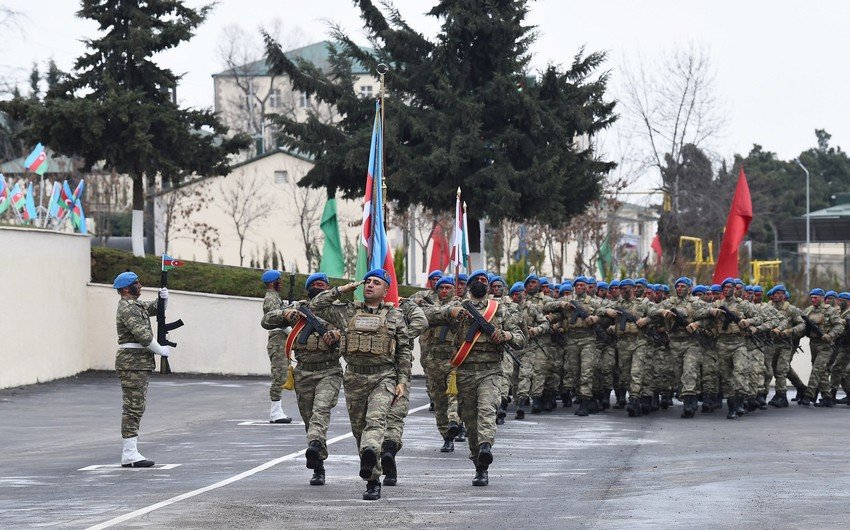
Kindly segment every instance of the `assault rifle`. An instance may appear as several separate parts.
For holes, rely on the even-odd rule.
[[[674,332],[680,329],[684,330],[688,325],[687,319],[686,315],[674,307],[669,309],[674,315],[674,320],[673,324],[671,328],[671,332]]]
[[[638,319],[636,316],[618,305],[617,307],[612,308],[619,313],[618,323],[621,331],[625,331],[627,323],[636,323]],[[654,345],[659,346],[665,345],[664,339],[658,331],[645,326],[639,328],[647,337],[653,341]]]
[[[464,340],[471,342],[474,338],[476,332],[480,331],[489,337],[496,331],[495,326],[486,320],[474,306],[471,302],[468,300],[463,302],[462,306],[469,314],[474,322],[470,327]],[[501,343],[503,350],[519,368],[522,368],[522,364],[519,359],[515,356],[507,344]]]
[[[319,319],[309,308],[306,304],[299,304],[297,310],[307,322],[300,332],[297,339],[299,344],[306,344],[311,333],[315,331],[321,336],[323,336],[327,333],[327,329],[323,323]]]
[[[611,335],[597,323],[590,328],[593,330],[597,340],[603,343],[604,346],[609,346],[613,344],[617,341],[616,335]],[[570,301],[570,303],[573,308],[573,313],[570,320],[570,324],[575,324],[578,318],[585,320],[592,315],[582,306],[582,305],[574,301]]]
[[[716,345],[716,341],[704,330],[697,330],[693,335],[701,347],[707,350],[712,350]]]
[[[812,339],[819,339],[823,340],[825,337],[824,331],[807,316],[801,313],[800,317],[804,320],[806,328],[804,334]],[[829,343],[834,353],[838,353],[838,346],[834,343]]]
[[[157,325],[157,343],[164,346],[176,347],[177,344],[168,340],[167,336],[168,332],[183,326],[184,324],[181,318],[174,322],[166,323],[165,308],[165,300],[159,299],[157,303],[156,319]],[[167,356],[160,358],[160,374],[168,374],[172,373]],[[161,271],[160,284],[160,288],[167,288],[168,284],[168,270]]]
[[[724,305],[717,308],[723,313],[723,330],[727,330],[732,323],[737,324],[743,333],[752,341],[754,346],[764,354],[763,345],[768,347],[773,344],[767,344],[763,338],[758,334],[740,327],[739,324],[743,318]]]

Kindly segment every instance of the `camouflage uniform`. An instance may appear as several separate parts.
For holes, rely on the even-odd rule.
[[[560,309],[560,324],[567,329],[566,357],[569,363],[569,371],[572,375],[572,380],[563,382],[565,388],[572,388],[580,399],[593,399],[593,389],[595,376],[599,358],[599,352],[597,346],[597,340],[592,326],[579,316],[577,311],[571,307]],[[585,294],[585,295],[568,300],[588,313],[588,316],[593,316],[601,305],[598,298]],[[551,304],[546,308],[551,308]]]
[[[320,460],[324,461],[328,458],[327,445],[327,434],[332,409],[337,405],[339,393],[342,383],[342,369],[339,362],[339,353],[335,345],[328,346],[318,332],[314,330],[302,341],[301,332],[293,344],[293,355],[297,363],[294,370],[295,395],[300,414],[304,422],[308,444],[312,441],[318,441],[320,445]],[[288,324],[283,317],[283,309],[266,312],[262,324],[270,326],[284,326]],[[337,328],[319,319],[329,331]],[[309,301],[301,301],[296,303],[294,308],[307,305]],[[289,362],[284,353],[284,359],[287,367]]]
[[[381,302],[377,308],[369,308],[364,303],[339,300],[340,293],[337,287],[319,294],[309,303],[310,308],[344,332],[338,346],[347,365],[343,380],[351,427],[360,455],[369,447],[377,453],[383,445],[386,430],[388,413],[398,384],[409,384],[412,354],[403,314],[396,308]],[[377,481],[382,473],[380,461],[377,462],[368,481]]]
[[[635,323],[629,322],[617,322],[614,326],[618,341],[618,349],[620,357],[620,383],[628,386],[629,398],[652,398],[654,391],[652,386],[654,374],[653,368],[650,364],[650,355],[647,340]],[[624,310],[638,318],[650,316],[650,302],[644,298],[636,298],[634,296],[627,300],[624,298],[619,301],[616,308]],[[601,307],[597,310],[597,314],[602,315],[609,308]]]
[[[535,337],[538,344],[533,345],[539,349],[542,348],[546,353],[545,358],[545,362],[535,363],[534,369],[535,371],[534,378],[540,378],[544,383],[543,394],[544,402],[551,402],[555,400],[558,394],[562,382],[561,367],[563,363],[564,354],[563,349],[557,346],[553,341],[551,334],[544,334]],[[544,307],[555,300],[541,292],[531,295],[525,297],[529,304],[533,304]]]
[[[516,393],[518,403],[525,404],[532,397],[541,398],[544,387],[544,372],[534,367],[538,365],[548,363],[546,352],[536,345],[533,339],[529,338],[526,347],[517,353],[522,363],[522,367],[519,372],[519,378]],[[550,328],[549,321],[544,317],[541,306],[524,301],[518,307],[525,326],[527,330],[536,329],[535,337],[547,334]]]
[[[835,343],[838,345],[839,353],[835,360],[830,376],[831,386],[834,395],[839,388],[843,389],[846,395],[850,396],[850,343],[847,339],[848,333],[848,319],[850,319],[850,308],[843,311],[839,316],[844,323],[844,331],[840,340]]]
[[[119,348],[116,354],[115,368],[121,384],[123,404],[121,426],[122,437],[126,439],[138,436],[140,420],[145,410],[147,389],[150,376],[155,367],[154,353],[145,347],[120,347],[124,344],[137,344],[141,346],[147,346],[155,339],[149,318],[156,315],[157,301],[144,302],[122,297],[118,304],[116,315],[116,324]]]
[[[683,318],[683,322],[678,322],[674,319],[665,319],[665,329],[670,339],[671,376],[663,390],[670,392],[674,387],[679,386],[679,396],[684,402],[686,397],[696,396],[699,390],[701,349],[694,338],[687,331],[685,327],[693,322],[693,316],[696,310],[702,303],[698,298],[688,295],[682,297],[674,295],[660,303],[658,307],[660,311],[669,310],[677,310]]]
[[[285,381],[288,365],[284,349],[286,338],[286,333],[282,328],[273,329],[274,326],[269,325],[264,328],[269,329],[267,351],[271,366],[272,381],[269,392],[270,402],[281,401],[282,386]],[[287,306],[276,291],[270,290],[266,292],[263,303],[264,320],[267,314],[274,312],[273,314],[278,315],[282,314],[282,310]]]
[[[449,324],[439,324],[442,320],[442,312],[447,305],[451,305],[456,298],[451,296],[445,302],[438,300],[435,305],[423,306],[430,328],[423,332],[419,343],[426,339],[430,347],[430,351],[427,363],[431,381],[431,395],[434,405],[436,424],[442,438],[446,439],[450,422],[460,423],[456,396],[446,396],[448,379],[451,368],[449,361],[455,352],[454,348],[455,328]]]
[[[762,394],[767,395],[771,380],[775,379],[775,389],[776,395],[785,395],[787,387],[787,378],[790,374],[790,364],[795,347],[787,344],[781,340],[775,340],[773,347],[768,349],[765,359],[765,373]],[[800,316],[801,310],[786,300],[779,303],[770,302],[779,315],[779,321],[775,327],[782,331],[791,332],[794,326],[803,322]],[[798,341],[793,337],[787,337],[794,345]]]
[[[430,352],[430,345],[431,337],[424,333],[419,336],[420,354],[420,363],[422,367],[426,383],[426,390],[429,397],[433,402],[431,387],[431,378],[429,374],[429,364],[428,359]],[[429,289],[424,289],[414,294],[409,298],[423,309],[429,306],[435,306],[438,302],[438,298],[435,290]]]
[[[829,379],[830,365],[829,365],[833,352],[831,344],[822,338],[810,337],[810,347],[812,354],[812,368],[807,386],[806,397],[810,400],[815,400],[819,392],[823,398],[831,398],[831,388]],[[836,308],[821,302],[817,307],[809,306],[801,313],[810,319],[815,325],[819,326],[824,335],[835,341],[844,333],[844,322]],[[806,324],[802,323],[794,328],[795,333],[804,333]]]

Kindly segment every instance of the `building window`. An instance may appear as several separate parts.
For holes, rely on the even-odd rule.
[[[281,93],[279,89],[271,89],[269,96],[269,108],[280,108],[282,105],[281,97]]]
[[[360,87],[360,96],[363,98],[371,98],[373,93],[371,85],[363,85],[361,86]]]
[[[299,107],[302,108],[312,108],[312,104],[307,94],[303,93],[301,93],[299,99]]]
[[[284,170],[274,171],[275,184],[284,184],[288,183],[288,171]]]

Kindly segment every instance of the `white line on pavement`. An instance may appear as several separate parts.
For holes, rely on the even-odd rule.
[[[282,456],[226,479],[202,488],[196,489],[120,516],[90,527],[86,530],[97,530],[111,527],[173,504],[228,485],[266,470],[283,462],[294,459],[305,454],[305,449]],[[352,432],[328,440],[326,445],[330,445],[353,436]],[[428,404],[409,410],[408,415],[428,408]]]

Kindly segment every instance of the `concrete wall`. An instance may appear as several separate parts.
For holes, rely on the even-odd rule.
[[[85,347],[87,304],[86,285],[91,275],[90,246],[88,236],[53,232],[46,230],[10,227],[0,227],[0,247],[2,254],[0,261],[0,283],[3,300],[0,315],[0,388],[31,384],[69,376],[89,368]]]

